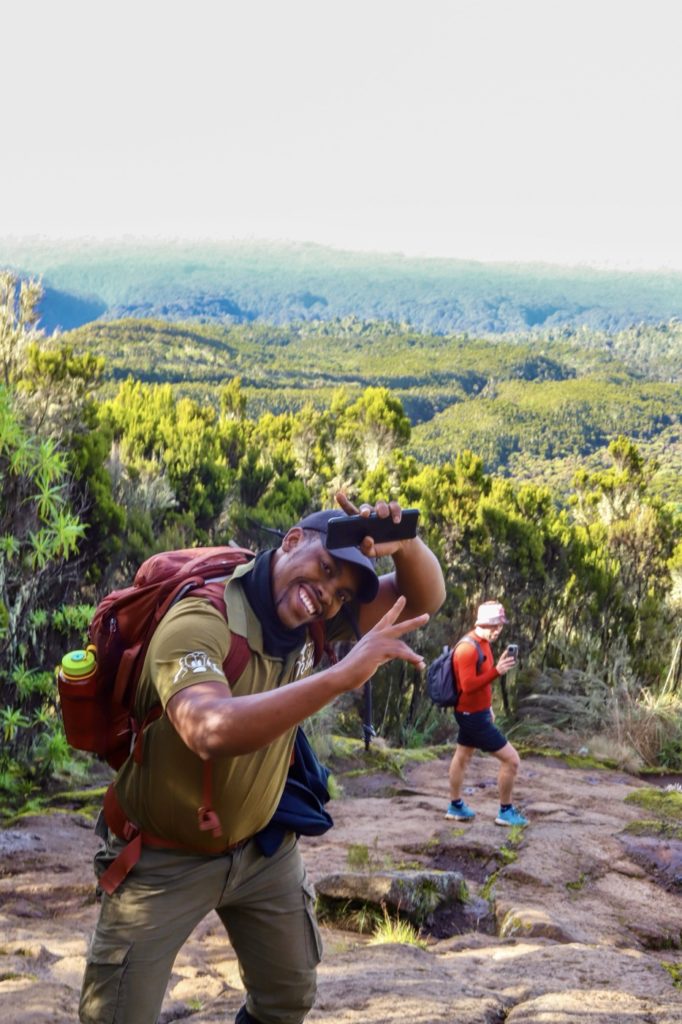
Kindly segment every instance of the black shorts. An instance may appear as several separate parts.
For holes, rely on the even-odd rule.
[[[463,746],[476,748],[482,751],[493,753],[501,749],[507,744],[507,739],[495,725],[490,710],[477,711],[479,712],[468,713],[455,711],[455,717],[459,726],[458,743]]]

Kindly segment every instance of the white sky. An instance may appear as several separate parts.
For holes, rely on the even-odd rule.
[[[134,236],[298,239],[351,248],[480,259],[529,260],[682,268],[682,6],[678,0],[191,0],[36,0],[3,4],[0,21],[0,83],[3,99],[0,127],[0,236]]]

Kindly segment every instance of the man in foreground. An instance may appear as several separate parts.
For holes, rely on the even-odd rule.
[[[502,826],[527,825],[529,821],[512,805],[512,792],[520,761],[517,751],[495,725],[492,707],[492,682],[513,668],[517,657],[505,652],[495,664],[490,643],[498,639],[507,620],[504,608],[498,601],[488,601],[479,606],[474,630],[455,646],[453,653],[453,672],[458,683],[459,695],[455,715],[459,728],[457,744],[449,769],[450,802],[445,817],[460,821],[472,821],[476,812],[463,801],[461,793],[466,770],[476,749],[491,753],[499,760],[498,786],[500,806],[495,822]]]
[[[112,831],[114,814],[107,812],[106,848],[97,858],[100,877],[116,858],[125,860],[130,825],[138,830],[144,842],[115,892],[105,894],[87,962],[80,1007],[81,1024],[155,1024],[176,955],[198,921],[215,908],[236,953],[247,996],[235,1020],[240,1024],[300,1024],[313,1004],[321,945],[313,908],[313,898],[293,831],[286,834],[278,848],[267,857],[254,837],[272,820],[284,787],[298,724],[342,693],[358,688],[383,664],[397,657],[421,669],[424,661],[402,638],[425,624],[445,599],[444,583],[438,560],[419,538],[376,545],[367,537],[360,546],[330,551],[325,546],[327,523],[336,509],[310,515],[289,530],[279,547],[236,569],[224,588],[227,619],[206,599],[189,596],[172,607],[155,631],[146,657],[135,705],[140,721],[159,700],[164,713],[147,727],[138,754],[130,757],[115,779],[115,799],[125,824]],[[313,634],[323,621],[328,642],[361,637],[341,662],[314,674]],[[224,671],[233,633],[247,638],[251,654],[242,672],[229,681]],[[377,578],[372,557],[392,556],[395,571]],[[378,502],[377,515],[399,520],[402,512],[396,502]],[[357,512],[341,493],[337,498],[345,512]]]

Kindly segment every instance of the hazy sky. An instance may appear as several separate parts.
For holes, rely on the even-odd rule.
[[[311,240],[343,247],[481,259],[531,259],[682,268],[681,4],[676,0],[195,0],[37,0],[3,5],[0,80],[3,98],[0,143],[0,235],[248,237]]]

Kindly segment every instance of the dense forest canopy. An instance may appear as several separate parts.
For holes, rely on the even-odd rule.
[[[493,595],[508,606],[523,665],[507,692],[509,724],[529,730],[563,725],[585,733],[601,731],[633,750],[642,763],[682,766],[681,657],[680,357],[678,324],[632,328],[606,336],[587,330],[480,339],[352,318],[285,325],[171,323],[159,320],[96,321],[64,334],[45,336],[38,327],[40,287],[0,273],[0,667],[0,794],[22,792],[74,764],[60,728],[52,669],[63,651],[82,644],[93,603],[106,591],[129,581],[140,561],[156,550],[234,540],[259,549],[276,543],[265,529],[284,530],[309,510],[331,504],[339,487],[359,502],[386,495],[421,510],[423,534],[442,562],[449,592],[444,610],[413,639],[428,658],[467,629],[477,602]],[[448,727],[426,700],[422,676],[403,665],[388,665],[375,678],[375,708],[383,735],[400,742],[423,742]],[[357,712],[341,707],[336,726],[357,729]]]
[[[481,456],[486,471],[551,484],[559,497],[567,494],[579,459],[595,468],[604,467],[609,443],[621,433],[633,438],[659,466],[651,486],[666,498],[682,502],[682,325],[630,329],[605,338],[587,330],[537,340],[511,336],[493,340],[454,335],[421,334],[411,329],[350,319],[339,323],[309,323],[278,327],[263,325],[192,325],[143,320],[92,323],[62,336],[77,352],[97,354],[105,360],[106,394],[129,376],[150,383],[171,383],[177,393],[216,405],[220,381],[238,373],[251,415],[295,412],[310,404],[322,411],[340,386],[356,399],[367,386],[386,388],[399,399],[413,427],[406,450],[422,462],[444,462],[466,448]]]

